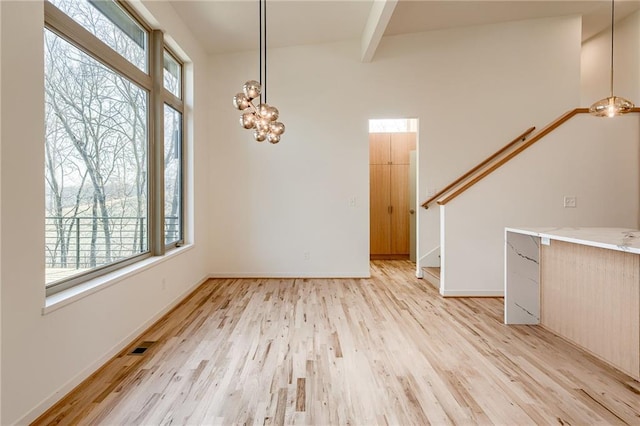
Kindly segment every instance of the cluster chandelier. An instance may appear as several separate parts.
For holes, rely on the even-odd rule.
[[[630,112],[634,105],[632,102],[624,98],[615,96],[613,95],[614,75],[614,19],[615,15],[614,0],[612,0],[611,5],[611,50],[610,73],[610,96],[600,100],[591,105],[589,112],[594,115],[600,117],[612,117]]]
[[[233,99],[233,104],[235,108],[245,112],[241,115],[240,122],[241,126],[247,129],[254,129],[254,139],[259,142],[266,140],[273,144],[278,143],[285,130],[284,124],[277,121],[279,114],[278,109],[267,104],[267,48],[266,7],[266,0],[258,0],[259,6],[259,75],[260,81],[251,80],[246,82],[243,86],[243,92],[237,93]],[[257,106],[254,105],[254,100],[259,102]]]

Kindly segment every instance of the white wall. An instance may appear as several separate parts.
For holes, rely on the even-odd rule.
[[[2,264],[0,260],[0,421],[2,418],[2,387],[1,385],[2,381]],[[0,174],[0,241],[2,241],[2,228],[1,224],[2,222],[1,218],[2,206],[2,187],[1,172]],[[2,17],[2,8],[0,5],[0,46],[2,46],[2,33],[1,29]],[[2,133],[2,102],[0,102],[0,136]],[[0,55],[0,83],[2,80],[2,55]],[[1,143],[0,146],[0,165],[2,162],[2,154]],[[2,84],[0,84],[0,99],[2,99]],[[0,246],[0,259],[2,258],[1,251],[1,243]]]
[[[439,188],[531,125],[542,125],[579,103],[580,17],[562,17],[474,27],[384,38],[372,63],[359,63],[359,41],[269,50],[269,101],[279,108],[287,130],[278,146],[253,142],[251,134],[237,125],[239,114],[231,105],[231,97],[240,90],[244,81],[257,76],[257,53],[214,55],[211,66],[213,79],[211,120],[215,123],[216,137],[212,147],[210,192],[214,198],[211,212],[212,270],[219,275],[367,276],[369,268],[368,118],[419,118],[419,203],[426,199],[427,191]],[[439,245],[437,209],[420,210],[419,256],[423,255]],[[358,199],[356,208],[349,207],[348,199],[354,196]],[[310,260],[304,260],[304,251],[310,252]]]
[[[596,118],[585,113],[576,116],[460,196],[443,207],[445,232],[442,245],[444,277],[440,292],[447,296],[490,295],[502,295],[504,282],[504,227],[535,227],[539,226],[568,227],[586,226],[638,228],[640,201],[640,174],[639,153],[640,117],[636,114],[610,119]],[[577,197],[577,208],[563,208],[564,195]]]
[[[257,79],[257,52],[212,57],[212,120],[216,129],[210,159],[211,176],[210,189],[213,199],[211,212],[212,272],[225,276],[368,276],[368,117],[366,93],[371,90],[360,76],[367,67],[359,62],[359,45],[355,42],[269,50],[268,102],[280,109],[280,119],[287,128],[279,145],[255,142],[251,133],[238,125],[240,113],[231,106],[231,99],[247,79]],[[349,207],[350,197],[356,197],[356,207]],[[304,252],[309,252],[309,260],[305,260]]]
[[[580,46],[581,20],[578,16],[560,19],[506,23],[505,32],[489,34],[498,39],[489,41],[482,38],[468,44],[463,52],[468,61],[455,68],[467,69],[466,75],[458,76],[465,71],[455,70],[447,89],[454,92],[459,106],[446,106],[445,111],[465,110],[459,114],[434,115],[433,127],[422,132],[428,140],[421,144],[420,170],[422,174],[419,185],[423,201],[530,127],[535,126],[539,129],[566,111],[578,105],[579,98]],[[440,245],[440,210],[435,202],[428,210],[420,209],[421,243],[421,256]],[[459,85],[456,81],[466,79],[476,83]],[[478,70],[474,61],[481,61],[482,69]],[[442,74],[452,72],[447,68],[443,68]],[[473,40],[473,35],[466,35]]]
[[[193,60],[193,78],[188,84],[195,88],[196,98],[187,99],[187,110],[195,115],[189,128],[190,194],[189,241],[196,243],[192,248],[60,309],[43,315],[42,310],[45,301],[43,248],[44,244],[44,165],[43,6],[41,2],[17,2],[1,1],[1,61],[3,65],[1,77],[2,104],[1,153],[1,256],[2,394],[2,424],[27,423],[41,413],[131,340],[154,319],[207,275],[207,210],[208,150],[206,117],[207,85],[206,56],[190,36],[186,27],[177,20],[170,4],[161,2],[149,2],[145,14],[154,16]],[[160,283],[166,278],[167,288],[163,290]]]
[[[637,105],[640,104],[640,11],[639,11],[616,23],[614,41],[614,95],[624,97]],[[583,43],[581,59],[582,63],[581,80],[581,106],[587,107],[596,101],[609,96],[610,90],[610,72],[611,34],[609,28]]]
[[[443,275],[441,292],[446,295],[484,295],[503,294],[503,230],[505,226],[615,226],[636,228],[638,224],[639,191],[638,158],[639,119],[636,115],[613,120],[598,120],[588,116],[578,116],[506,166],[446,206],[445,229],[442,260]],[[615,45],[615,94],[640,103],[640,11],[616,24]],[[609,95],[610,47],[610,28],[583,43],[580,55],[580,106],[589,106],[595,101]],[[563,209],[562,203],[563,195],[578,195],[578,209]],[[540,129],[547,122],[536,123]],[[557,109],[556,116],[566,111]]]

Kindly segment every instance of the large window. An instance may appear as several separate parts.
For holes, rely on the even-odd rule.
[[[46,280],[47,294],[54,293],[147,256],[164,254],[165,249],[180,244],[183,239],[183,211],[182,64],[163,45],[162,32],[148,30],[119,3],[105,0],[52,0],[45,4],[44,56],[45,60],[45,238]]]
[[[164,163],[165,167],[164,174],[165,186],[164,184],[165,196],[165,244],[171,244],[182,240],[181,230],[182,216],[182,176],[181,172],[182,156],[182,136],[181,132],[182,126],[182,114],[165,103],[164,108],[164,114],[165,118],[164,125]]]
[[[111,0],[48,0],[68,16],[108,46],[144,72],[148,72],[148,32],[118,4]]]
[[[182,135],[183,122],[182,83],[182,64],[166,49],[163,56],[163,86],[165,91],[164,116],[164,188],[165,244],[179,244],[183,238],[182,232],[183,188],[182,166],[183,162]]]

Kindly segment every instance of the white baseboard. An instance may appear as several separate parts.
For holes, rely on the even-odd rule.
[[[106,353],[83,370],[48,397],[38,404],[14,424],[17,425],[27,425],[36,419],[96,371],[130,344],[152,325],[177,305],[208,279],[206,275],[175,298],[167,305],[151,318],[138,327],[114,346]]]
[[[442,290],[441,288],[440,294],[445,297],[504,297],[504,290]]]
[[[226,272],[222,272],[216,273],[209,274],[208,278],[224,278],[243,279],[241,278],[256,279],[262,278],[269,279],[276,279],[280,278],[293,279],[340,279],[344,278],[363,279],[371,278],[370,273],[365,274],[359,273],[344,273],[327,275],[326,273],[293,273],[289,272],[263,273],[248,273],[244,272],[240,273]]]

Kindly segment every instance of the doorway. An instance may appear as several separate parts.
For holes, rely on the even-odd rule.
[[[416,255],[416,175],[417,119],[371,119],[369,123],[370,204],[370,259],[409,259],[415,262]]]

